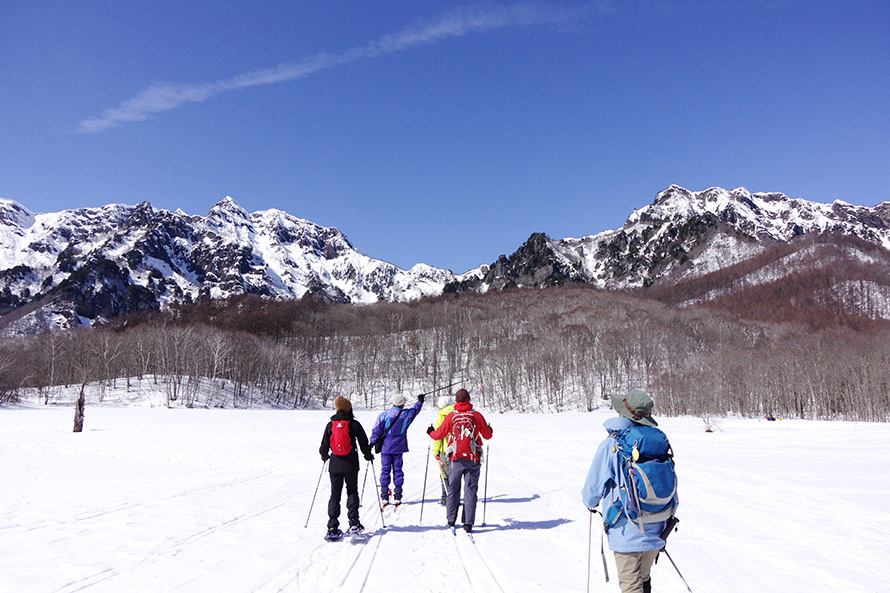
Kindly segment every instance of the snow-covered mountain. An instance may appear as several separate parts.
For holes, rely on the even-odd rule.
[[[453,273],[419,263],[408,271],[358,252],[338,229],[321,226],[276,209],[248,213],[229,196],[212,207],[207,217],[156,209],[146,202],[133,206],[116,205],[36,215],[14,201],[0,199],[0,310],[18,326],[57,326],[90,325],[93,321],[127,312],[158,309],[173,302],[251,293],[277,298],[300,298],[310,293],[326,300],[357,303],[409,300],[441,293],[442,286],[456,278]]]
[[[535,234],[511,256],[505,256],[446,287],[446,291],[497,289],[510,286],[549,286],[573,282],[583,282],[605,289],[633,289],[668,283],[675,284],[708,275],[752,259],[779,245],[786,245],[803,236],[832,234],[841,237],[855,237],[882,248],[875,257],[884,257],[890,247],[890,203],[885,202],[874,208],[855,206],[839,201],[829,204],[816,203],[775,193],[751,193],[744,188],[730,190],[715,188],[694,192],[672,185],[657,195],[653,203],[632,213],[622,228],[580,238],[551,239],[544,234]]]
[[[163,308],[171,303],[251,293],[276,298],[301,298],[306,295],[342,302],[406,301],[446,292],[497,290],[514,286],[545,287],[580,281],[604,289],[654,289],[699,283],[688,291],[688,302],[712,301],[730,290],[783,281],[790,273],[831,267],[862,272],[829,282],[832,290],[844,292],[855,284],[856,299],[868,299],[871,315],[890,318],[890,256],[890,202],[871,208],[839,202],[823,204],[777,194],[711,188],[697,193],[673,185],[657,195],[653,203],[632,213],[622,228],[579,238],[552,239],[537,232],[513,253],[461,275],[419,263],[408,271],[358,252],[338,229],[321,226],[275,209],[248,213],[229,197],[214,205],[206,217],[156,209],[146,202],[133,206],[114,205],[39,215],[15,202],[0,198],[0,327],[8,334],[55,326],[85,325],[123,313]],[[731,287],[715,289],[701,280],[733,271]],[[800,239],[821,236],[819,243]]]

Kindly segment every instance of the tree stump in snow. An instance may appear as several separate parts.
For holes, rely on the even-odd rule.
[[[85,403],[85,384],[82,384],[75,408],[74,428],[74,432],[82,432],[83,426]]]

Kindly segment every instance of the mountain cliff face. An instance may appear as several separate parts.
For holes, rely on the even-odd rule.
[[[657,195],[653,204],[632,213],[622,228],[580,238],[550,239],[543,235],[535,235],[512,255],[481,269],[472,277],[449,286],[449,290],[508,286],[541,286],[549,283],[584,282],[606,289],[644,288],[659,283],[674,283],[708,274],[749,259],[776,246],[810,234],[832,234],[856,237],[886,249],[890,248],[890,203],[884,203],[874,208],[858,207],[841,202],[822,204],[787,197],[782,194],[752,194],[743,188],[730,191],[716,187],[697,193],[673,185]],[[554,274],[530,274],[528,266],[532,261],[538,270],[552,270]]]
[[[330,301],[361,303],[407,300],[440,293],[443,285],[455,278],[451,272],[420,264],[407,271],[359,253],[338,229],[323,227],[275,209],[249,214],[229,197],[216,204],[205,217],[154,209],[147,202],[134,206],[114,205],[49,214],[34,214],[15,202],[0,199],[0,314],[15,333],[38,327],[88,325],[97,320],[139,310],[155,310],[174,302],[248,294],[282,298],[301,298],[308,294]]]
[[[780,283],[794,274],[819,274],[830,295],[852,295],[844,303],[866,302],[869,316],[890,318],[890,202],[869,209],[839,202],[820,204],[775,193],[752,194],[742,187],[731,191],[715,187],[696,193],[673,185],[657,195],[652,204],[632,213],[622,228],[580,238],[553,239],[536,232],[512,254],[459,276],[420,263],[409,271],[359,253],[336,228],[326,228],[275,209],[249,214],[229,197],[214,205],[206,217],[155,209],[147,203],[37,214],[10,200],[0,200],[0,329],[11,335],[53,327],[86,325],[127,312],[161,309],[171,303],[246,294],[278,298],[301,298],[307,295],[338,302],[406,301],[447,292],[500,290],[515,287],[547,287],[576,282],[607,289],[645,291],[680,304],[722,300],[729,293]]]

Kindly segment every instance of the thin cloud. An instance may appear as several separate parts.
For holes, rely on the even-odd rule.
[[[294,81],[333,67],[379,57],[457,37],[509,27],[568,23],[583,14],[584,10],[568,10],[537,4],[502,5],[484,4],[450,11],[432,19],[418,21],[398,32],[386,35],[366,45],[351,49],[340,54],[320,53],[300,60],[240,74],[230,78],[210,83],[190,84],[160,84],[151,86],[117,106],[103,111],[101,115],[90,117],[79,122],[77,131],[81,133],[97,133],[129,123],[149,119],[152,115],[174,109],[184,104],[203,102],[225,92],[257,86]]]

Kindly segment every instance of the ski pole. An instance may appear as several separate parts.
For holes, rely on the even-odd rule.
[[[463,383],[463,380],[459,380],[450,384],[433,390],[422,394],[421,395],[425,396],[452,387],[461,383]]]
[[[375,491],[378,501],[378,506],[380,513],[382,526],[385,530],[386,527],[383,513],[382,502],[380,498],[380,494],[379,489],[375,487]],[[372,461],[371,459],[370,464],[375,476],[376,476],[376,470],[374,467],[373,459]]]
[[[311,502],[309,512],[307,516],[306,525],[305,523],[304,528],[308,527],[309,520],[314,503],[326,465],[328,464],[326,459],[323,464],[316,488]]]
[[[370,463],[366,465],[366,469],[363,480],[362,489],[360,497],[360,507],[364,505],[362,503],[363,501],[363,497],[367,480],[368,470],[370,467]]]
[[[589,509],[590,513],[589,547],[588,568],[588,590],[589,592],[590,570],[591,559],[592,535],[593,514],[599,514],[602,518],[602,514],[596,509]],[[609,583],[609,578],[606,557],[604,551],[604,545],[603,538],[605,530],[605,522],[604,524],[604,528],[601,532],[601,555],[604,572],[605,582]]]
[[[427,454],[426,459],[423,486],[421,497],[420,518],[420,522],[422,523],[423,510],[426,491],[428,469],[429,467],[429,457],[432,440],[430,439],[429,441]]]
[[[660,551],[664,552],[673,566],[689,592],[692,593],[692,591],[687,582],[680,571],[668,552],[665,548]]]
[[[485,480],[483,502],[483,515],[482,526],[484,527],[486,524],[485,518],[486,514],[487,502],[488,470],[490,464],[489,449],[489,445],[486,445],[486,463]]]
[[[589,527],[588,538],[588,551],[587,574],[587,585],[586,589],[587,593],[591,592],[590,591],[591,574],[592,552],[592,536],[593,514],[594,514],[592,510],[590,513]]]

